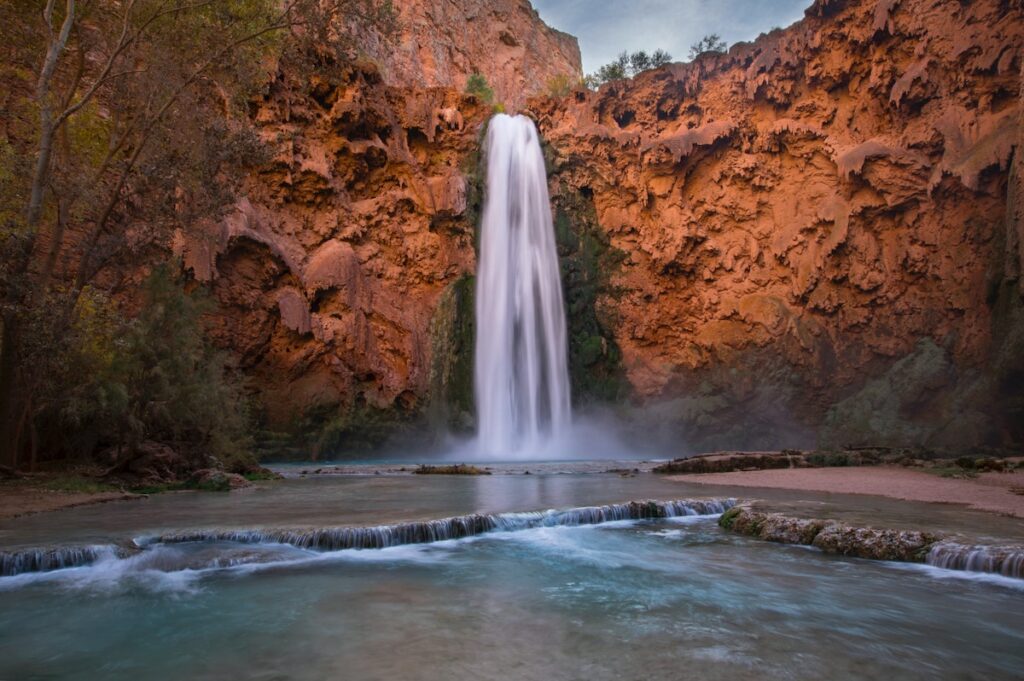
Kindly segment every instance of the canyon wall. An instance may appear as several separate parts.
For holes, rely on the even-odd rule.
[[[554,194],[590,204],[610,247],[623,256],[596,302],[607,341],[620,350],[626,379],[643,408],[636,414],[647,432],[658,424],[691,447],[800,444],[862,445],[882,443],[950,446],[1021,441],[1020,299],[1010,280],[1019,279],[1019,173],[1008,203],[1009,164],[1020,139],[1021,60],[1024,31],[1021,3],[996,0],[817,0],[800,23],[688,64],[676,64],[560,101],[534,101],[531,110],[551,148]]]
[[[432,316],[447,286],[473,270],[473,221],[479,195],[467,178],[474,171],[481,127],[492,111],[473,97],[445,88],[396,88],[385,85],[374,62],[353,63],[337,81],[303,78],[284,71],[259,108],[256,119],[261,140],[273,151],[273,160],[247,181],[244,195],[226,220],[179,235],[178,250],[195,280],[210,287],[218,305],[211,316],[215,341],[234,355],[257,387],[269,427],[285,434],[311,434],[315,442],[297,442],[296,447],[321,449],[358,440],[365,449],[379,443],[405,420],[422,414],[430,388]],[[352,425],[373,422],[375,432],[355,434]]]
[[[265,94],[253,104],[253,123],[270,161],[245,182],[242,195],[223,223],[196,225],[178,234],[174,248],[194,281],[211,289],[218,306],[210,316],[215,341],[232,354],[253,382],[275,454],[292,446],[297,454],[371,449],[407,426],[421,430],[430,394],[435,395],[436,420],[472,428],[471,322],[474,231],[481,194],[477,172],[483,126],[493,112],[491,105],[463,92],[469,75],[480,72],[494,90],[496,103],[511,107],[544,90],[550,80],[567,75],[577,79],[582,69],[576,39],[545,26],[527,0],[419,0],[396,4],[398,32],[386,40],[376,35],[362,36],[362,54],[350,64],[311,73],[295,64],[281,63]],[[463,338],[450,337],[461,327]]]
[[[236,356],[262,399],[268,429],[299,454],[349,452],[376,445],[397,432],[421,433],[426,419],[459,430],[472,429],[473,278],[476,222],[481,200],[480,142],[491,107],[462,92],[467,75],[479,70],[494,85],[498,99],[535,117],[545,141],[570,323],[570,365],[578,405],[609,403],[650,442],[660,431],[672,453],[718,447],[830,444],[1002,445],[1023,442],[1024,320],[1021,303],[1020,137],[1022,4],[1003,0],[817,0],[802,22],[729,50],[558,99],[534,97],[551,78],[580,71],[576,41],[543,25],[525,0],[401,2],[403,29],[390,53],[371,36],[363,56],[335,79],[283,68],[255,108],[254,123],[273,159],[251,178],[229,219],[180,234],[176,247],[196,282],[210,286],[219,305],[212,317],[216,340]]]
[[[576,38],[547,26],[527,0],[404,0],[395,4],[401,29],[396,41],[382,41],[373,36],[364,39],[364,48],[382,67],[385,83],[400,87],[447,87],[463,91],[470,75],[477,73],[484,75],[493,89],[496,101],[512,111],[518,109],[527,97],[544,93],[552,79],[564,77],[574,84],[582,78],[581,56]]]

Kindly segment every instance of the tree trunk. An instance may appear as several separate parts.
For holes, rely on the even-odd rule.
[[[28,409],[28,423],[30,443],[30,459],[29,470],[34,473],[37,468],[38,446],[38,436],[35,419],[35,413],[33,409]]]
[[[3,322],[2,344],[0,348],[0,464],[16,470],[18,462],[18,448],[17,435],[19,396],[17,363],[19,338],[17,318],[13,315],[7,315]]]

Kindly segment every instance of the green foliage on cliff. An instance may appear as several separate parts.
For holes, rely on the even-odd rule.
[[[585,86],[594,90],[604,83],[631,78],[647,70],[658,68],[671,62],[672,58],[668,52],[659,49],[650,54],[643,50],[631,53],[623,52],[613,61],[600,67],[597,72],[587,75],[584,80]]]
[[[567,97],[576,88],[584,84],[578,77],[574,77],[567,74],[559,74],[549,78],[546,84],[545,94],[549,97],[557,99]]]
[[[156,268],[145,283],[143,307],[139,317],[129,324],[125,337],[126,348],[116,359],[128,397],[127,408],[120,416],[123,430],[134,437],[179,443],[206,450],[231,468],[244,467],[250,443],[248,403],[241,385],[232,375],[225,355],[212,347],[204,332],[201,316],[209,305],[200,293],[187,294],[166,265]]]
[[[62,450],[65,455],[76,459],[108,446],[119,447],[123,456],[131,457],[135,446],[148,439],[167,443],[199,465],[220,464],[232,470],[247,470],[254,462],[250,454],[250,421],[248,403],[240,382],[234,378],[223,354],[214,349],[205,335],[201,318],[207,303],[201,295],[187,293],[172,274],[170,265],[156,268],[143,284],[143,304],[139,317],[127,319],[106,296],[92,289],[78,300],[71,333],[64,344],[48,338],[47,346],[60,354],[50,371],[50,380],[59,379],[64,390],[39,404],[36,420],[49,451]]]
[[[401,397],[391,405],[381,406],[370,404],[364,395],[358,395],[353,402],[347,403],[328,400],[307,408],[288,423],[276,426],[275,430],[260,430],[256,432],[254,450],[258,459],[265,462],[307,460],[334,460],[358,458],[378,453],[387,445],[406,450],[414,446],[420,451],[424,447],[423,437],[426,427],[423,411],[415,401],[405,403]]]
[[[494,104],[494,93],[485,76],[476,71],[468,78],[465,90],[469,94],[473,95],[486,104]]]
[[[875,445],[902,446],[939,445],[965,446],[984,442],[984,432],[989,428],[990,415],[984,405],[991,388],[986,378],[956,366],[948,350],[930,338],[922,338],[910,353],[891,364],[885,372],[864,382],[858,391],[832,405],[826,415],[819,439],[823,446]]]
[[[454,432],[470,432],[474,425],[474,416],[475,277],[467,274],[450,284],[443,294],[431,322],[430,416],[435,426],[442,426]]]
[[[710,34],[704,36],[701,40],[691,45],[689,53],[689,60],[692,61],[703,54],[708,53],[722,53],[726,51],[728,46],[726,42],[722,40],[718,34]]]
[[[16,467],[45,449],[44,455],[81,451],[87,443],[59,440],[81,430],[41,429],[65,410],[71,420],[91,421],[95,442],[104,442],[115,425],[121,440],[153,435],[180,438],[225,454],[237,440],[205,422],[181,394],[160,394],[144,405],[134,403],[149,389],[170,389],[168,385],[136,384],[137,375],[120,375],[106,386],[96,382],[105,374],[83,366],[99,359],[80,355],[70,340],[78,337],[76,313],[90,308],[87,298],[112,281],[111,272],[127,272],[165,258],[173,230],[220,218],[237,196],[240,179],[262,156],[258,139],[248,122],[253,99],[268,88],[281,64],[301,65],[322,73],[348,63],[362,31],[385,37],[393,30],[396,14],[389,0],[219,0],[215,2],[168,0],[38,2],[34,0],[0,2],[0,22],[5,28],[0,87],[6,94],[0,144],[0,410],[0,464]],[[145,349],[138,335],[152,318],[131,323],[116,355]],[[104,399],[89,408],[69,407],[66,395],[88,387]]]
[[[315,438],[310,448],[304,452],[301,458],[312,458],[316,460],[326,460],[370,454],[376,452],[387,442],[396,435],[414,419],[415,415],[391,408],[376,408],[360,402],[348,408],[334,408],[330,410],[331,416],[318,430],[314,430]]]
[[[614,402],[625,397],[628,388],[621,363],[622,357],[611,329],[613,321],[600,307],[600,297],[616,295],[609,275],[621,263],[623,254],[610,246],[598,223],[591,200],[577,192],[564,192],[554,196],[556,241],[558,246],[568,322],[569,368],[574,402],[581,404],[592,402]]]

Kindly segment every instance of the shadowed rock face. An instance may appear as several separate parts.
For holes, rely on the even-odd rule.
[[[261,391],[272,423],[283,425],[300,419],[311,407],[325,410],[325,421],[359,406],[417,414],[429,389],[431,318],[445,287],[473,268],[473,220],[468,217],[471,175],[475,172],[479,132],[490,111],[470,97],[442,88],[395,88],[384,84],[373,63],[361,63],[350,68],[338,84],[283,73],[259,107],[256,119],[260,137],[273,152],[274,159],[246,182],[245,194],[224,223],[181,235],[178,247],[195,278],[210,285],[219,305],[213,316],[215,338],[239,357]]]
[[[676,64],[561,101],[535,100],[531,108],[552,151],[554,195],[591,196],[600,226],[625,258],[599,301],[621,351],[628,381],[659,421],[673,424],[689,446],[798,445],[821,436],[828,444],[965,444],[1022,437],[992,403],[1008,404],[1000,379],[989,368],[1020,348],[1019,309],[1020,236],[1019,175],[1008,172],[1021,131],[1020,91],[1024,21],[1019,3],[898,0],[818,0],[801,23],[690,64]]]
[[[988,0],[818,0],[801,23],[730,50],[559,100],[533,98],[526,107],[545,137],[570,316],[570,363],[603,379],[595,394],[639,398],[638,420],[647,441],[662,427],[676,449],[830,445],[953,445],[1021,442],[1024,329],[1020,203],[1020,95],[1024,19],[1019,4]],[[199,226],[175,241],[187,267],[221,303],[213,319],[217,340],[239,357],[263,396],[272,425],[295,424],[312,409],[328,420],[372,410],[421,415],[429,399],[458,399],[460,423],[466,428],[466,350],[471,347],[475,225],[480,204],[479,147],[490,108],[460,92],[472,71],[484,72],[500,99],[514,107],[557,74],[580,71],[576,41],[543,25],[524,0],[401,3],[400,50],[384,51],[367,37],[370,59],[354,64],[340,81],[284,68],[255,109],[254,122],[273,160],[247,180],[235,211],[220,225]]]

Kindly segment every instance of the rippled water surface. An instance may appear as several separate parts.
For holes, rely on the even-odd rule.
[[[465,476],[374,475],[374,471],[396,470],[398,466],[366,465],[346,468],[363,472],[359,475],[326,475],[280,481],[230,493],[176,493],[156,495],[141,500],[94,505],[0,521],[0,550],[57,543],[102,543],[144,535],[199,528],[314,527],[345,525],[370,525],[472,513],[496,513],[614,503],[637,499],[670,499],[715,496],[765,500],[771,507],[814,517],[834,517],[865,524],[966,533],[976,538],[1024,541],[1024,522],[956,506],[905,502],[876,497],[684,484],[645,472],[631,477],[595,472],[646,465],[638,462],[624,461],[494,466],[495,476]],[[291,476],[318,466],[291,466],[282,468]],[[532,468],[532,475],[520,474]]]
[[[280,545],[255,546],[222,542],[166,546],[128,561],[107,561],[88,567],[0,580],[0,679],[972,679],[1016,679],[1024,667],[1024,587],[1020,581],[827,556],[810,549],[769,544],[723,533],[710,517],[570,527],[546,527],[391,549],[315,553]],[[27,542],[33,530],[52,539],[132,535],[164,529],[363,524],[465,513],[527,510],[649,498],[682,498],[719,492],[686,487],[650,476],[539,475],[480,478],[342,478],[290,482],[243,494],[180,495],[25,518],[2,526],[4,543]],[[812,498],[793,502],[831,509],[840,500]],[[911,514],[941,513],[948,509],[916,505]],[[856,513],[869,514],[877,501],[867,498]]]

